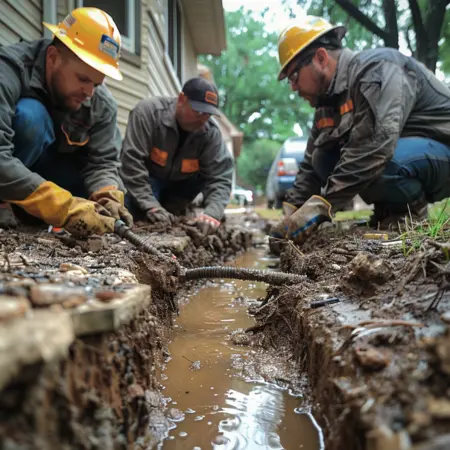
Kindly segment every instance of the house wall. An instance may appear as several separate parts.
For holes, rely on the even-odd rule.
[[[42,0],[0,0],[0,45],[8,45],[17,42],[21,39],[28,40],[32,40],[40,38],[43,32],[42,19]]]

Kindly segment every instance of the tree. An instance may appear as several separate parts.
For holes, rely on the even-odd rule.
[[[242,9],[232,12],[226,12],[227,34],[227,50],[219,57],[207,56],[201,57],[201,62],[211,68],[220,96],[221,108],[228,118],[244,132],[245,143],[250,143],[258,139],[268,139],[280,142],[293,135],[293,127],[297,122],[306,134],[312,110],[294,95],[287,84],[278,82],[277,77],[279,70],[277,47],[278,34],[267,32],[263,16]]]
[[[259,185],[265,186],[269,170],[278,150],[280,147],[280,142],[265,139],[261,139],[244,146],[244,148],[237,162],[237,173],[238,179],[245,181],[245,184],[255,187]]]
[[[435,72],[439,58],[439,47],[440,41],[443,37],[448,49],[448,40],[450,17],[450,12],[447,7],[450,3],[450,0],[408,0],[408,7],[401,0],[297,0],[298,4],[304,6],[309,5],[308,10],[309,14],[327,17],[334,23],[343,22],[351,31],[349,35],[350,39],[358,43],[357,48],[371,47],[382,43],[389,47],[398,48],[402,38],[414,57],[425,64],[429,69]],[[448,53],[444,53],[443,67],[448,68],[450,64]],[[356,38],[350,36],[355,32]]]

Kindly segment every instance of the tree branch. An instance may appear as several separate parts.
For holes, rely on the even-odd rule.
[[[395,0],[383,0],[383,7],[387,31],[389,35],[389,41],[385,41],[385,45],[398,49],[399,47],[398,43],[399,39],[399,33],[398,28],[396,7]]]
[[[426,42],[426,33],[421,14],[419,4],[418,6],[417,0],[408,0],[411,12],[413,24],[416,35],[416,47],[419,47],[419,42]],[[415,49],[418,50],[418,48]]]
[[[379,27],[369,18],[363,13],[352,3],[348,0],[336,0],[336,3],[346,12],[350,15],[362,25],[370,31],[378,36],[385,41],[389,41],[390,37],[389,33]]]

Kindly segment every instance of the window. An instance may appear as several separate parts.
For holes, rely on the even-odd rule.
[[[167,52],[177,75],[180,81],[182,78],[182,16],[178,0],[168,0],[167,21]]]
[[[138,55],[140,54],[140,0],[78,0],[77,6],[92,7],[96,7],[105,11],[113,18],[122,36],[122,42],[123,48],[131,53]]]

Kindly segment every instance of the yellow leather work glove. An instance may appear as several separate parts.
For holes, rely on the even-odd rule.
[[[331,221],[331,206],[329,202],[320,196],[314,195],[309,199],[293,214],[288,218],[288,223],[287,238],[298,244],[305,242],[308,237],[317,229],[320,224],[326,221]]]
[[[90,200],[98,203],[110,212],[111,216],[115,218],[123,221],[127,226],[132,227],[133,225],[133,218],[129,211],[125,208],[124,203],[124,193],[114,187],[107,187],[99,190],[95,192],[90,196]]]
[[[105,233],[113,233],[116,219],[112,217],[110,213],[102,206],[95,202],[83,198],[73,197],[67,216],[68,217],[63,225],[66,230],[76,236],[88,236],[94,234],[101,235]]]
[[[284,239],[286,236],[288,228],[288,220],[291,215],[297,210],[297,207],[287,202],[283,202],[283,212],[284,218],[271,228],[270,235],[271,237],[279,239]]]

